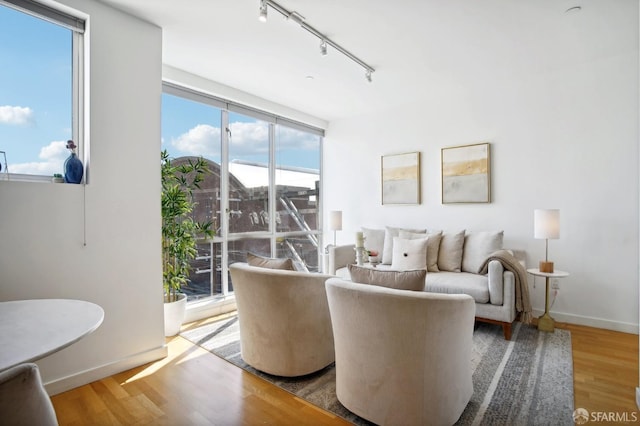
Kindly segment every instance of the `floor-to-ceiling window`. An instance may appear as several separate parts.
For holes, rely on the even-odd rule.
[[[198,245],[198,256],[194,262],[189,286],[184,289],[191,301],[228,294],[234,290],[228,271],[228,265],[245,260],[248,252],[269,257],[289,257],[302,270],[319,271],[319,254],[318,236],[321,231],[319,198],[321,177],[320,173],[322,138],[322,131],[293,121],[169,84],[165,84],[162,117],[162,149],[166,149],[175,164],[200,156],[207,160],[210,172],[194,195],[198,204],[192,215],[199,221],[212,221],[217,234],[211,241],[201,241]]]

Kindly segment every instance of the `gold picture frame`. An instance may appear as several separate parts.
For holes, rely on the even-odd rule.
[[[491,203],[490,143],[479,143],[469,145],[441,148],[441,180],[442,186],[441,190],[442,204],[465,203]]]
[[[381,157],[382,197],[382,204],[385,205],[393,204],[398,205],[411,205],[420,204],[420,152],[411,152],[409,153],[390,155],[385,155]]]

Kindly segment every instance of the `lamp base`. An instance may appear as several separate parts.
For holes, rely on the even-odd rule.
[[[553,262],[545,261],[540,261],[539,264],[539,271],[545,273],[553,273],[554,271],[554,264]]]

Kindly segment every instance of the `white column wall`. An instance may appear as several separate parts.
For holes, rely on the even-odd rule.
[[[386,225],[452,230],[505,230],[505,247],[526,250],[528,267],[535,267],[544,256],[544,241],[533,239],[533,211],[537,208],[559,208],[561,218],[561,239],[549,241],[549,256],[558,269],[567,271],[572,275],[560,281],[560,290],[551,311],[556,320],[638,333],[639,231],[638,108],[638,43],[625,38],[625,45],[636,45],[633,50],[592,55],[589,62],[571,61],[541,70],[510,74],[495,70],[498,78],[491,78],[491,73],[476,74],[472,62],[467,70],[457,69],[450,74],[461,78],[457,81],[447,75],[429,75],[416,90],[418,98],[381,112],[331,122],[325,139],[324,154],[324,211],[343,210],[343,231],[338,233],[338,243],[352,243],[359,226],[382,228]],[[441,205],[440,148],[468,144],[491,142],[492,203],[488,204]],[[415,206],[381,206],[380,159],[382,155],[418,151],[422,154],[422,204]],[[637,33],[638,20],[629,18],[617,28],[608,28],[607,37],[621,38]],[[544,311],[544,280],[530,280],[534,311]],[[599,49],[598,45],[585,43],[580,49]],[[343,185],[347,176],[350,186]]]
[[[167,355],[164,344],[160,233],[160,172],[159,168],[160,134],[162,40],[161,29],[92,0],[63,0],[64,4],[89,15],[90,73],[90,183],[85,188],[81,185],[17,182],[0,182],[0,198],[2,205],[0,218],[0,300],[39,298],[69,298],[89,300],[103,307],[105,314],[104,322],[97,331],[73,345],[39,362],[43,378],[52,394]],[[86,247],[83,244],[86,213]]]

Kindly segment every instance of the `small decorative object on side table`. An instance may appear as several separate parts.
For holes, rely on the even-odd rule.
[[[356,232],[356,242],[355,246],[356,256],[356,261],[358,266],[362,266],[364,264],[366,251],[364,247],[364,237],[363,232]]]
[[[379,255],[377,251],[371,250],[367,250],[368,260],[371,266],[374,267],[380,262],[378,255]]]
[[[527,269],[527,272],[535,276],[539,276],[544,277],[546,282],[545,305],[545,311],[543,315],[538,318],[538,329],[544,331],[553,332],[555,327],[554,319],[550,316],[549,311],[549,298],[550,278],[563,278],[569,276],[568,272],[557,270],[551,273],[542,272],[537,268],[533,268],[531,269]]]

